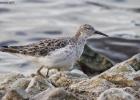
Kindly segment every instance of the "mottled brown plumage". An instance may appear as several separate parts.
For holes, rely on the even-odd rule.
[[[85,24],[81,26],[74,37],[65,38],[53,39],[48,39],[42,40],[36,43],[31,44],[23,46],[4,46],[0,48],[0,51],[5,52],[17,54],[19,54],[23,56],[25,56],[26,59],[30,59],[29,60],[34,62],[34,61],[39,63],[39,65],[44,67],[44,66],[48,68],[49,69],[53,68],[60,69],[60,68],[64,69],[68,69],[73,66],[74,63],[79,59],[82,54],[87,39],[94,34],[98,34],[106,36],[108,36],[100,32],[95,30],[91,25]],[[39,74],[40,74],[40,69],[41,71],[42,67],[36,72]]]
[[[75,38],[64,38],[60,39],[62,38],[56,39],[49,39],[51,38],[43,40],[42,40],[36,43],[31,44],[22,46],[2,46],[4,47],[0,48],[0,51],[4,52],[15,53],[26,55],[33,56],[37,56],[35,57],[40,56],[45,56],[50,54],[50,52],[55,51],[57,49],[63,48],[64,47],[68,45],[68,44],[75,43],[76,39],[75,41]]]
[[[26,55],[38,57],[41,56],[46,56],[50,54],[50,52],[52,52],[56,50],[56,49],[60,49],[68,45],[77,43],[78,39],[82,37],[85,37],[85,39],[89,36],[93,34],[98,34],[106,36],[108,36],[98,31],[95,31],[93,27],[91,25],[85,24],[81,26],[80,27],[75,36],[74,37],[66,38],[52,39],[48,39],[42,40],[36,43],[31,44],[22,46],[4,46],[0,48],[0,51],[5,52],[14,53]]]

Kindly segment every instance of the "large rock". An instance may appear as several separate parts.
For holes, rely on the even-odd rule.
[[[0,89],[5,90],[11,87],[10,86],[10,85],[17,80],[21,78],[25,78],[24,77],[22,74],[14,73],[1,73],[0,76]]]
[[[125,90],[124,91],[132,95],[138,100],[140,100],[140,90],[135,90],[131,87],[126,87],[121,89]]]
[[[128,60],[121,63],[117,64],[111,68],[104,72],[90,79],[81,80],[80,82],[71,84],[69,88],[71,92],[77,93],[83,95],[85,95],[89,98],[86,100],[91,99],[95,99],[95,100],[105,91],[106,91],[111,88],[115,88],[120,87],[120,88],[129,87],[133,87],[131,88],[135,91],[140,88],[140,71],[135,71],[127,61],[130,61],[131,63],[131,60],[136,59],[134,58],[138,56],[134,56]],[[113,99],[117,98],[119,95],[122,99],[119,100],[123,100],[123,98],[120,94],[123,92],[121,91],[117,92],[117,90],[114,90],[115,93],[117,93],[117,95],[118,96]],[[129,93],[127,93],[124,91],[123,91],[126,97],[124,98],[127,100],[128,96],[129,98]],[[130,97],[132,98],[131,99],[136,98],[136,96],[132,94]],[[138,93],[136,94],[139,96],[140,96]],[[106,100],[110,100],[112,99],[108,99]],[[101,98],[104,96],[99,97]],[[136,62],[139,63],[139,62],[140,61]],[[109,94],[108,91],[107,93]],[[101,100],[100,98],[99,100]]]
[[[124,63],[130,65],[132,67],[136,70],[140,70],[140,53],[138,54],[137,54],[131,58],[123,62]]]
[[[110,61],[105,57],[104,56],[99,54],[95,52],[86,45],[83,53],[80,59],[79,63],[82,68],[82,70],[88,74],[96,72],[101,72],[106,70],[113,66],[114,65],[110,62],[112,61]],[[86,69],[90,68],[89,69],[89,70]]]
[[[11,73],[5,74],[1,74],[0,79],[0,100],[2,96],[4,100],[27,100],[32,98],[32,100],[64,100],[62,99],[71,100],[103,100],[101,99],[111,100],[112,97],[115,100],[117,97],[121,100],[136,100],[134,99],[139,100],[140,98],[140,71],[135,71],[134,67],[138,69],[140,60],[138,59],[140,58],[139,54],[138,54],[124,62],[117,64],[104,72],[100,74],[93,77],[89,77],[79,70],[66,71],[62,71],[58,72],[57,70],[53,70],[49,72],[49,78],[45,78],[39,75],[37,75],[30,77],[31,76],[26,77],[21,74],[15,74]],[[46,73],[45,69],[44,72]]]
[[[20,89],[14,89],[16,90],[12,89],[14,90],[8,90],[2,99],[3,100],[28,100],[29,98],[29,96],[24,90]]]
[[[97,100],[136,100],[136,98],[132,95],[126,92],[121,89],[116,88],[113,88],[109,89],[105,91],[102,93],[101,94]]]
[[[41,76],[36,76],[32,78],[28,86],[25,91],[29,94],[31,95],[29,96],[32,96],[45,90],[49,87],[49,85],[48,80],[44,78]]]
[[[97,98],[100,94],[101,93],[107,89],[112,88],[117,86],[111,83],[112,82],[107,81],[104,79],[103,79],[96,77],[92,77],[94,78],[84,80],[79,82],[75,84],[72,84],[70,87],[70,91],[71,91],[77,94],[77,93],[83,95],[87,96],[87,100],[92,98],[93,100]]]
[[[133,72],[135,72],[133,68],[131,66],[122,64],[117,64],[117,65],[108,70],[100,75],[99,77],[107,80],[115,84],[117,84],[123,86],[136,86],[136,83],[133,79],[132,71]]]
[[[84,79],[88,78],[88,76],[87,76],[83,73],[79,73],[78,71],[74,71],[74,70],[70,72],[66,71],[57,73],[51,76],[49,79],[54,86],[59,87],[70,87],[68,86],[74,83],[76,83]]]
[[[25,90],[28,86],[31,80],[32,79],[26,78],[21,78],[19,79],[14,82],[12,82],[14,83],[10,85],[10,88],[13,89],[21,89]]]
[[[138,87],[140,86],[136,80],[138,80],[140,76],[140,74],[133,69],[133,67],[136,67],[140,65],[139,64],[140,60],[137,60],[140,58],[139,54],[138,54],[134,56],[126,61],[125,61],[121,63],[117,64],[108,70],[104,72],[100,75],[99,76],[99,77],[107,80],[113,83],[121,86],[125,86],[128,87],[126,86],[130,87],[128,86]],[[132,66],[133,63],[132,62],[136,63],[134,65],[134,66]]]
[[[31,99],[32,100],[81,100],[79,99],[71,93],[67,91],[62,88],[56,88],[54,89],[49,89],[38,94]]]

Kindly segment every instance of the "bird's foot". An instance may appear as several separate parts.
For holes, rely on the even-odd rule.
[[[41,69],[42,70],[44,66],[41,66],[37,71],[37,75],[42,76],[43,78],[47,78],[41,73]]]
[[[41,76],[41,77],[45,78],[45,80],[45,81],[50,88],[55,88],[56,86],[52,84],[52,82],[48,80],[50,79],[46,79],[46,78],[50,77],[48,76],[49,72],[49,68],[47,68],[47,72],[46,75],[44,75],[41,73],[41,69],[42,70],[44,66],[41,66],[37,71],[37,75]]]

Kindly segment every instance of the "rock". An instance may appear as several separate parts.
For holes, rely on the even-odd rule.
[[[113,66],[113,64],[106,58],[102,55],[98,54],[91,49],[86,45],[83,53],[80,59],[79,63],[82,68],[83,71],[87,74],[93,73],[96,72],[101,72],[106,70]],[[86,69],[91,68],[88,70]]]
[[[132,95],[138,100],[140,100],[140,91],[137,91],[130,87],[126,87],[121,89],[125,90],[124,91]]]
[[[98,100],[136,100],[136,98],[132,95],[126,92],[121,89],[117,88],[112,88],[110,89],[109,89],[105,91],[102,93],[101,94],[97,99]]]
[[[17,89],[15,90],[10,90],[7,92],[6,93],[2,99],[3,100],[28,100],[29,98],[28,94],[23,90],[21,89]]]
[[[140,88],[140,72],[138,71],[136,72],[127,61],[137,56],[134,56],[128,60],[121,63],[117,64],[111,68],[104,72],[90,79],[85,79],[80,81],[76,83],[72,83],[69,87],[70,91],[74,92],[76,95],[76,93],[87,96],[89,98],[86,100],[91,99],[91,98],[96,100],[98,96],[105,91],[111,88],[122,87],[122,88],[127,87],[133,87],[131,88],[136,90],[135,91]],[[130,100],[134,98],[138,98],[140,96],[137,92],[137,97],[134,95],[130,96],[132,97]],[[126,96],[126,100],[127,98],[127,92],[123,91]],[[115,98],[117,98],[116,96]],[[109,100],[111,100],[110,98]],[[115,91],[116,93],[116,90]]]
[[[1,100],[4,95],[5,95],[5,91],[4,90],[0,90],[0,100]]]
[[[135,81],[140,82],[140,70],[134,73],[132,73],[133,77],[133,78]],[[139,83],[139,84],[140,84],[140,83]]]
[[[80,78],[87,78],[89,77],[80,70],[78,69],[72,69],[74,70],[70,71],[71,74],[76,77],[76,76]]]
[[[88,39],[87,43],[90,48],[95,52],[106,56],[113,64],[119,63],[124,61],[139,53],[140,53],[140,39],[132,39],[132,36],[131,39],[121,38],[119,38],[112,36],[108,38],[104,37],[101,38],[93,37],[89,39]]]
[[[136,70],[140,70],[140,53],[133,56],[133,57],[123,62],[124,63],[129,65],[135,69]]]
[[[117,64],[104,72],[100,74],[93,77],[89,77],[81,71],[77,69],[73,69],[72,71],[62,71],[58,72],[57,70],[53,69],[49,71],[49,77],[48,79],[38,75],[33,76],[35,77],[29,77],[31,76],[26,77],[21,74],[12,73],[4,74],[0,74],[0,99],[5,100],[57,100],[119,100],[139,100],[140,98],[140,70],[135,72],[134,68],[139,68],[139,62],[140,62],[139,58],[139,54],[138,54],[129,59],[128,60],[121,63]],[[41,70],[45,72],[46,74],[46,70]]]
[[[128,64],[123,62],[121,63],[119,63],[114,66],[108,70],[103,73],[103,74],[106,73],[132,73],[136,71]]]
[[[87,100],[92,98],[93,100],[97,98],[100,94],[101,93],[107,89],[114,87],[117,87],[115,85],[110,82],[105,80],[106,79],[102,79],[97,77],[92,77],[94,78],[84,80],[77,83],[73,84],[69,87],[71,89],[69,90],[75,93],[75,94],[79,93],[77,94],[85,95],[88,99]]]
[[[27,88],[26,87],[26,92],[32,96],[36,94],[41,92],[42,91],[46,90],[49,86],[47,85],[49,85],[47,79],[44,78],[40,76],[36,76],[32,78]]]
[[[85,75],[81,75],[77,73],[72,72],[68,72],[67,71],[63,72],[60,72],[55,74],[51,76],[50,77],[49,79],[54,86],[59,87],[67,87],[73,83],[79,82],[81,80],[85,79]],[[87,79],[87,76],[86,77]]]
[[[99,76],[99,77],[107,80],[117,85],[126,86],[126,87],[129,86],[136,86],[136,82],[132,79],[134,78],[132,74],[133,73],[135,73],[135,70],[129,65],[125,63],[120,63],[118,64],[117,64],[111,68],[100,75]]]
[[[49,89],[38,94],[31,99],[32,100],[80,100],[78,98],[71,93],[68,92],[62,88],[57,88],[53,89]]]
[[[20,89],[24,89],[25,90],[28,86],[30,82],[30,79],[26,78],[21,78],[19,79],[13,83],[10,87],[12,89],[18,89],[19,88]]]
[[[59,72],[57,69],[50,69],[48,75],[49,76],[51,76]]]
[[[5,90],[9,88],[12,83],[20,78],[24,78],[25,77],[21,74],[15,73],[0,73],[0,89]]]

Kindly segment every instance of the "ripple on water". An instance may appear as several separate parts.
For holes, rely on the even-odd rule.
[[[2,13],[6,13],[12,11],[10,9],[6,8],[0,8],[0,15]]]
[[[88,40],[88,43],[91,48],[92,49],[96,52],[104,55],[108,58],[114,63],[118,63],[127,59],[138,53],[140,53],[140,40],[129,39],[119,38],[113,37],[109,37],[111,38],[101,38],[97,39],[93,38]]]
[[[58,30],[54,30],[50,31],[45,31],[42,33],[46,34],[53,35],[61,34],[62,32]]]
[[[34,3],[45,3],[49,1],[45,0],[23,0],[23,2]]]
[[[39,38],[30,38],[26,41],[38,41],[46,39],[46,38],[39,37],[41,38],[37,37]]]
[[[18,41],[12,40],[8,40],[6,41],[2,41],[0,42],[0,46],[5,46],[18,43]]]
[[[27,34],[27,33],[22,31],[19,31],[15,32],[15,36],[16,35],[26,36]]]

